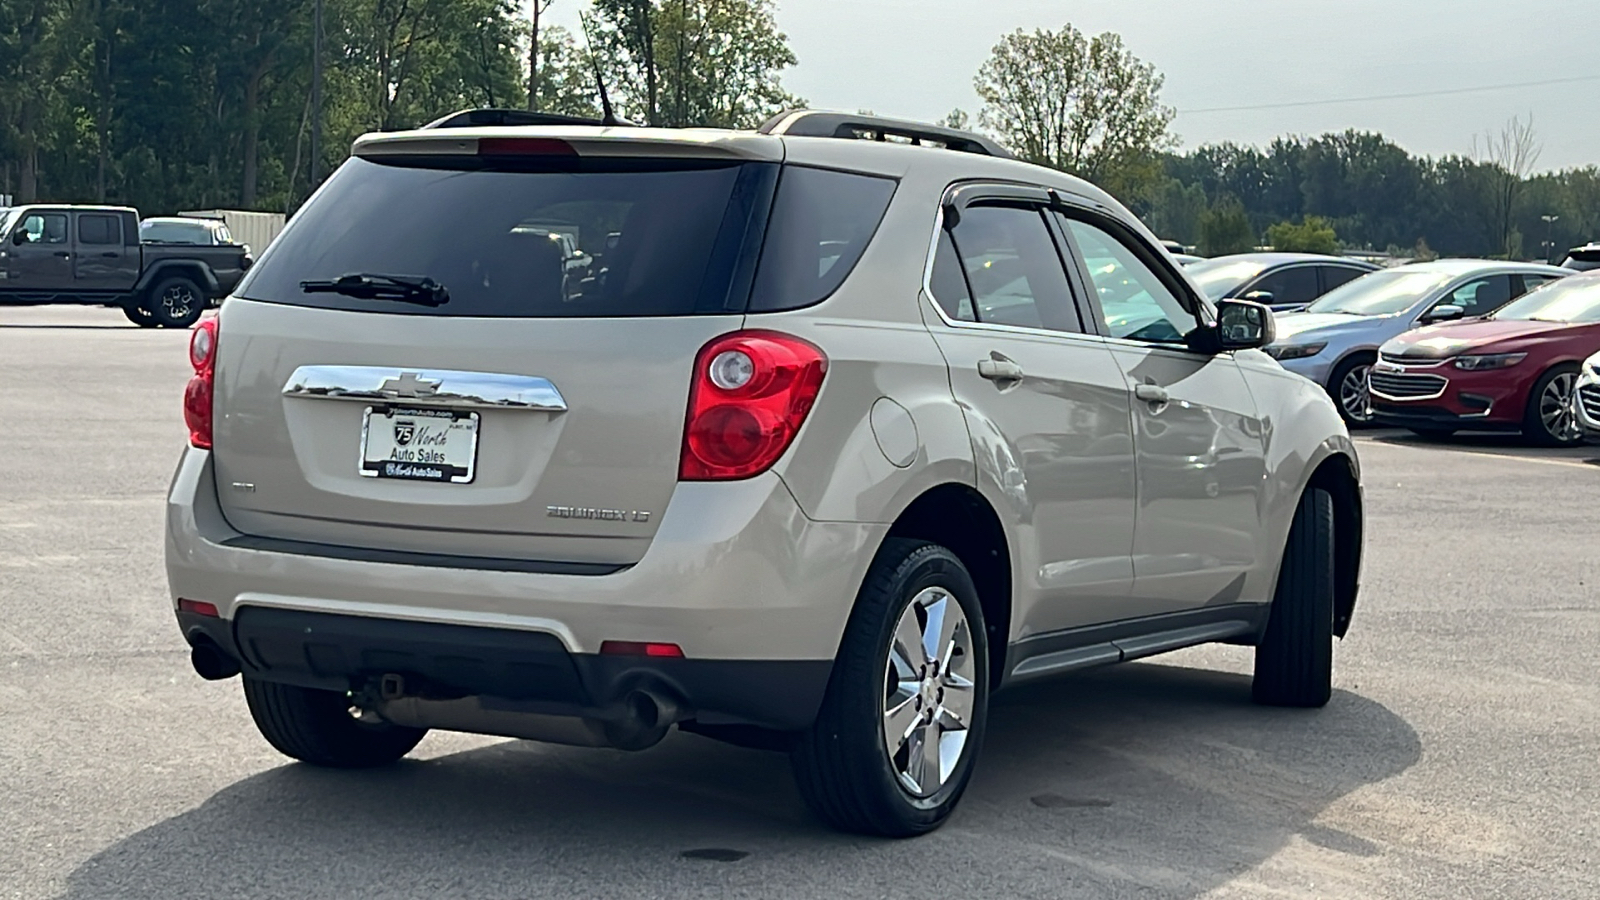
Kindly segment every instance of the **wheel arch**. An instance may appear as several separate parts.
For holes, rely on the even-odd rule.
[[[1356,465],[1352,458],[1341,453],[1335,453],[1322,461],[1313,472],[1304,490],[1320,489],[1328,492],[1333,501],[1335,556],[1334,634],[1342,638],[1348,630],[1359,590],[1360,574],[1364,543],[1364,502]]]
[[[164,260],[156,263],[144,272],[132,293],[135,298],[143,299],[164,280],[173,277],[184,277],[192,280],[208,300],[216,296],[220,288],[217,278],[209,266],[198,260]]]
[[[924,491],[897,516],[885,538],[908,538],[928,541],[945,547],[960,558],[973,579],[984,616],[990,657],[990,685],[997,686],[1002,682],[1012,614],[1012,559],[1008,540],[1000,518],[988,501],[969,484],[944,483]]]

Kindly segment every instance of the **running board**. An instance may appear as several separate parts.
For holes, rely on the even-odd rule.
[[[1144,633],[1129,632],[1136,623],[1110,627],[1125,634],[1094,642],[1036,654],[1027,654],[1025,644],[1056,643],[1072,640],[1073,633],[1042,636],[1013,647],[1013,654],[1022,658],[1011,667],[1006,683],[1013,684],[1091,667],[1129,661],[1201,644],[1255,635],[1260,632],[1262,607],[1241,609],[1239,604],[1228,609],[1232,617],[1187,626]],[[1104,628],[1085,629],[1079,636],[1089,640],[1106,636]],[[1147,620],[1143,624],[1161,624]]]

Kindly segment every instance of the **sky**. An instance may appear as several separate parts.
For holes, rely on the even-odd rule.
[[[1153,64],[1167,78],[1162,100],[1180,112],[1172,127],[1185,148],[1227,140],[1259,145],[1285,134],[1313,135],[1352,128],[1379,131],[1416,155],[1469,154],[1475,136],[1531,114],[1544,148],[1536,168],[1551,170],[1600,162],[1600,0],[1058,0],[779,0],[777,19],[800,62],[783,75],[784,86],[816,108],[859,110],[922,120],[940,119],[957,106],[975,115],[982,106],[971,81],[1000,36],[1016,29],[1057,29],[1070,22],[1086,34],[1117,31],[1134,54]],[[1218,112],[1206,110],[1469,89],[1566,79],[1567,83],[1502,88],[1447,95]],[[574,29],[587,0],[556,0],[545,19]]]

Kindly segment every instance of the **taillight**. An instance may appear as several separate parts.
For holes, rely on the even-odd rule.
[[[684,481],[733,480],[757,475],[772,466],[790,445],[816,400],[827,368],[827,358],[815,345],[788,335],[762,331],[742,331],[718,337],[700,350],[695,363],[679,476]]]
[[[219,332],[215,317],[201,320],[192,331],[189,353],[190,362],[195,373],[188,383],[184,398],[184,412],[192,446],[202,449],[211,449],[213,428],[213,394],[215,362]]]

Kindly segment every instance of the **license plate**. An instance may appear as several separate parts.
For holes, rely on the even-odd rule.
[[[479,421],[478,413],[457,410],[396,407],[367,407],[363,418],[360,472],[362,476],[405,480],[463,484],[473,481]]]

